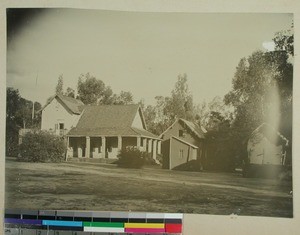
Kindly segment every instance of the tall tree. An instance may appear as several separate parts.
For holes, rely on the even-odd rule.
[[[110,103],[110,99],[113,94],[111,89],[110,87],[106,87],[103,81],[101,80],[95,79],[97,78],[93,76],[88,73],[87,74],[83,74],[79,76],[77,87],[78,94],[78,98],[85,104],[105,104]]]
[[[68,87],[64,95],[70,97],[75,98],[75,90],[69,87]]]
[[[58,79],[58,80],[55,90],[56,94],[63,94],[64,93],[63,90],[63,75],[61,74]]]
[[[18,143],[18,133],[21,128],[38,128],[40,125],[40,112],[37,111],[41,109],[41,104],[35,101],[35,119],[32,120],[32,101],[27,100],[21,97],[18,90],[13,88],[8,87],[7,89],[6,106],[7,110],[6,111],[6,156],[16,156],[16,151]]]
[[[257,51],[247,58],[242,58],[237,67],[232,83],[232,89],[224,98],[225,103],[234,107],[234,113],[235,117],[231,131],[238,146],[240,146],[240,153],[246,150],[246,141],[252,131],[263,122],[267,122],[271,124],[290,140],[292,140],[292,97],[293,75],[293,66],[289,58],[293,53],[292,43],[286,46],[285,43],[293,42],[290,40],[280,40],[278,38],[287,38],[282,35],[280,37],[276,36],[277,40],[274,40],[276,44],[276,48],[281,49],[285,48],[287,50],[279,50],[268,52]],[[281,41],[278,45],[278,40]]]
[[[187,75],[186,74],[182,75],[179,75],[178,78],[170,97],[156,96],[156,103],[154,106],[148,105],[144,110],[145,117],[148,121],[148,126],[150,131],[157,134],[161,134],[168,127],[178,118],[182,118],[193,121],[195,117],[193,99],[188,87],[187,80]]]
[[[224,119],[231,120],[232,118],[232,112],[229,107],[225,104],[221,97],[217,96],[212,99],[212,100],[208,102],[204,101],[200,104],[195,107],[195,112],[196,114],[195,121],[198,125],[203,127],[207,130],[217,128],[220,120],[219,118],[216,118],[217,114],[221,117],[221,115]]]
[[[165,114],[169,116],[169,118],[173,121],[177,118],[183,118],[189,120],[194,120],[194,111],[193,98],[189,90],[187,82],[187,76],[188,75],[184,74],[178,76],[178,79],[173,90],[172,90],[170,99],[166,99],[165,111],[164,109]]]
[[[134,103],[133,102],[133,96],[131,92],[121,91],[119,95],[114,95],[114,99],[113,103],[116,104],[120,104],[118,105],[122,104],[125,105]]]

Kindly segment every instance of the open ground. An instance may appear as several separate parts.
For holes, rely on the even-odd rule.
[[[150,168],[138,169],[125,169],[119,168],[115,165],[76,162],[56,163],[26,163],[6,160],[6,185],[5,204],[6,208],[49,209],[59,210],[60,209],[100,211],[135,211],[158,212],[190,213],[224,215],[236,214],[241,215],[283,217],[293,217],[293,209],[292,186],[291,182],[272,179],[244,178],[239,174],[198,172],[181,172]]]

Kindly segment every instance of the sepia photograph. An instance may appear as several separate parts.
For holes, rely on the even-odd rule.
[[[219,13],[143,12],[89,9],[55,8],[7,8],[6,13],[7,26],[6,79],[5,189],[5,209],[115,211],[153,212],[293,218],[293,173],[292,169],[293,117],[294,18],[292,13]]]

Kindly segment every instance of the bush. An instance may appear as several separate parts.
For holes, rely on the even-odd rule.
[[[22,161],[31,162],[60,162],[64,161],[65,157],[65,152],[66,148],[64,140],[60,137],[47,132],[39,131],[38,132],[28,133],[23,137],[22,143],[19,147],[19,153],[18,160]]]
[[[149,162],[149,158],[145,152],[142,152],[135,148],[125,148],[123,149],[122,149],[118,156],[118,159],[117,164],[119,167],[130,168],[142,168],[144,164],[145,165],[148,160]]]

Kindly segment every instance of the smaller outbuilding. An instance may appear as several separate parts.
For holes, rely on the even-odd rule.
[[[286,150],[289,144],[289,140],[276,130],[270,125],[266,123],[263,123],[253,131],[248,141],[247,147],[248,155],[249,170],[253,172],[257,170],[267,171],[268,170],[272,171],[274,176],[282,166],[286,165],[286,160],[287,156],[286,154]]]
[[[168,169],[173,169],[181,165],[189,162],[196,159],[198,164],[200,169],[200,159],[203,153],[204,141],[204,136],[205,130],[196,124],[181,118],[175,121],[169,128],[160,135],[162,142],[163,168]]]

